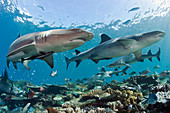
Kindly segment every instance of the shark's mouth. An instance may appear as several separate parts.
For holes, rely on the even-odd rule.
[[[81,41],[86,42],[87,41],[86,38],[77,38],[70,41]]]

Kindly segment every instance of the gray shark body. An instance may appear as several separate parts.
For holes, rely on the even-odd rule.
[[[103,82],[104,80],[105,79],[113,76],[114,75],[115,75],[119,76],[119,72],[120,73],[128,74],[126,72],[128,68],[129,67],[126,67],[122,70],[118,70],[117,68],[113,71],[107,71],[103,68],[105,67],[103,67],[100,72],[94,75],[87,80],[85,84],[90,84],[98,82]]]
[[[1,93],[14,94],[13,88],[12,81],[8,79],[8,74],[5,68],[4,74],[3,72],[1,77],[0,84],[0,95]]]
[[[103,33],[101,36],[102,41],[101,41],[100,45],[97,46],[86,51],[81,53],[78,51],[76,51],[77,54],[78,55],[70,59],[66,58],[67,66],[68,68],[69,63],[73,61],[76,61],[77,63],[76,68],[80,63],[81,61],[86,59],[90,59],[96,63],[97,63],[100,61],[98,60],[109,59],[116,57],[124,56],[129,54],[134,53],[135,56],[138,61],[140,61],[142,54],[142,48],[144,48],[153,44],[161,40],[165,33],[161,31],[152,31],[154,32],[150,32],[139,34],[137,34],[129,36],[122,37],[114,39],[112,39]]]
[[[114,67],[130,66],[128,67],[133,68],[129,65],[137,62],[139,62],[136,58],[134,54],[128,54],[130,55],[123,56],[112,62],[112,63],[108,65],[106,66],[111,68]],[[156,54],[152,54],[150,49],[148,52],[149,53],[143,53],[141,57],[140,62],[143,62],[145,58],[146,59],[149,59],[151,62],[153,57],[157,57],[157,58],[160,62],[160,48],[159,50]]]
[[[94,36],[93,33],[84,30],[78,29],[56,29],[47,31],[32,33],[22,36],[19,37],[10,45],[7,57],[7,65],[9,68],[9,64],[11,60],[15,68],[17,68],[16,64],[19,62],[23,63],[25,67],[29,70],[30,70],[29,66],[28,65],[29,62],[35,59],[40,59],[46,61],[48,65],[52,68],[53,68],[53,58],[52,54],[55,53],[66,51],[78,47],[82,45],[87,41],[91,40],[93,37]]]

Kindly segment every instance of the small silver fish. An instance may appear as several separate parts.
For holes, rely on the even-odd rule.
[[[161,66],[157,65],[152,68],[154,69],[160,69],[160,67]]]
[[[57,76],[57,69],[56,71],[52,71],[50,74],[53,78],[56,74]]]

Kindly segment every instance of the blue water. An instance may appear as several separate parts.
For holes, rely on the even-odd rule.
[[[0,35],[1,39],[0,44],[0,70],[2,71],[6,66],[6,57],[10,44],[17,38],[18,34],[24,35],[29,33],[54,29],[79,28],[93,32],[96,35],[93,39],[77,49],[81,51],[84,51],[99,44],[100,42],[100,34],[105,33],[113,38],[145,32],[157,30],[161,30],[167,33],[162,40],[157,43],[142,50],[144,52],[148,52],[151,48],[152,53],[156,53],[160,46],[161,50],[161,59],[160,63],[156,58],[153,58],[153,62],[146,60],[142,63],[137,63],[132,65],[133,69],[129,69],[128,72],[135,71],[139,72],[149,68],[151,72],[155,71],[152,68],[156,65],[162,66],[158,72],[169,69],[170,59],[169,48],[170,37],[169,39],[170,31],[170,3],[165,0],[164,1],[154,0],[145,0],[141,1],[131,0],[108,0],[104,1],[92,0],[94,1],[88,0],[80,2],[77,0],[73,0],[69,3],[65,0],[59,2],[59,1],[52,0],[47,2],[38,0],[34,1],[34,0],[29,1],[21,0],[0,0]],[[66,70],[66,65],[64,55],[70,58],[76,55],[75,54],[74,50],[58,53],[54,54],[55,63],[54,69],[50,69],[50,68],[44,61],[38,60],[34,60],[29,64],[31,71],[26,70],[22,64],[18,64],[18,68],[16,71],[11,63],[9,71],[9,78],[13,80],[27,80],[35,84],[47,83],[50,84],[65,84],[64,78],[71,78],[73,81],[77,79],[81,79],[85,77],[90,77],[100,71],[101,68],[111,63],[116,58],[109,60],[105,60],[101,61],[97,64],[89,60],[84,60],[77,69],[75,66],[75,63],[71,63],[68,70]],[[127,74],[123,77],[119,77],[115,76],[106,80],[110,81],[115,79],[120,81],[129,77]],[[53,70],[58,70],[56,77],[51,77],[49,73]],[[139,9],[129,12],[128,11],[135,7],[139,7]],[[106,68],[106,70],[114,70],[114,68]]]

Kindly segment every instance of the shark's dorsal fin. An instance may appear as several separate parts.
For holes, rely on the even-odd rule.
[[[17,38],[21,37],[21,33],[20,32]]]
[[[129,48],[132,44],[136,43],[137,41],[133,39],[118,39],[117,41],[123,45],[125,49]]]
[[[101,35],[101,40],[100,44],[107,41],[111,39],[108,35],[104,34]]]
[[[79,50],[75,50],[76,54],[77,55],[81,53]]]
[[[147,54],[147,55],[151,56],[152,54],[150,49]]]
[[[103,67],[102,66],[101,72],[106,72],[105,68]]]
[[[142,50],[139,50],[134,53],[134,54],[138,62],[139,61],[141,60],[142,53]]]
[[[50,55],[42,59],[43,60],[52,68],[54,67],[53,58],[53,54]]]
[[[6,69],[7,68],[5,68],[1,81],[6,82],[7,82],[8,78],[8,73]]]
[[[118,71],[117,67],[116,69],[115,67],[115,71]]]

